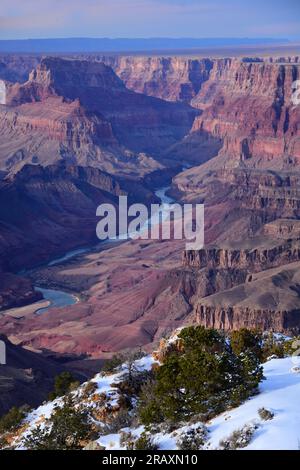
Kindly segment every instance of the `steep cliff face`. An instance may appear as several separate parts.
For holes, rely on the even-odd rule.
[[[44,100],[15,106],[0,106],[0,127],[1,131],[0,152],[0,169],[10,171],[25,163],[31,163],[50,164],[61,159],[84,165],[97,166],[103,170],[110,169],[116,156],[122,152],[112,131],[111,124],[101,116],[87,113],[77,100],[70,102],[60,97],[52,96]],[[147,158],[143,166],[142,160],[139,156],[131,153],[133,162],[141,160],[141,165],[136,167],[138,171],[147,168]],[[115,172],[122,171],[122,160],[119,164],[115,163]],[[127,171],[131,171],[128,163]],[[134,173],[134,165],[130,167]]]
[[[300,260],[300,244],[299,240],[290,240],[279,242],[267,240],[264,243],[262,242],[260,247],[251,249],[239,248],[209,248],[203,249],[197,252],[193,251],[184,251],[183,260],[184,265],[191,267],[217,269],[239,269],[249,273],[259,272],[263,270]],[[269,248],[262,245],[264,245],[270,244]]]
[[[210,58],[198,59],[191,59],[183,57],[147,57],[106,56],[97,58],[110,66],[111,66],[128,88],[140,93],[171,101],[183,101],[189,103],[192,99],[199,91],[203,83],[208,80],[210,72],[213,66],[213,62]]]
[[[45,58],[34,72],[30,75],[30,83],[43,91],[38,93],[54,93],[72,100],[79,99],[81,104],[90,112],[99,113],[112,123],[113,130],[120,143],[136,151],[147,151],[157,153],[160,149],[172,144],[181,139],[190,129],[197,112],[188,106],[177,103],[168,103],[162,100],[146,96],[127,89],[124,84],[111,68],[102,63],[76,60],[66,60],[55,58]]]
[[[278,268],[269,270],[255,275],[245,283],[198,301],[195,306],[195,321],[207,327],[211,327],[230,330],[243,327],[252,328],[257,328],[263,330],[272,330],[276,332],[295,333],[299,334],[300,328],[299,266],[299,261],[288,265],[284,265]]]
[[[79,245],[97,243],[96,226],[99,220],[96,216],[96,209],[99,204],[106,202],[117,205],[117,195],[128,194],[130,202],[136,198],[147,203],[151,198],[152,193],[146,190],[138,184],[116,179],[110,175],[93,168],[81,167],[63,163],[44,167],[37,165],[25,165],[18,173],[9,175],[0,181],[0,271],[15,271],[47,261],[51,257],[65,252]]]
[[[221,153],[226,155],[234,166],[240,165],[250,167],[280,169],[299,165],[300,151],[300,134],[298,125],[300,117],[300,111],[299,106],[295,106],[292,100],[293,90],[292,84],[300,75],[300,68],[298,64],[260,63],[250,63],[233,59],[215,60],[208,82],[204,83],[198,94],[192,101],[193,106],[198,107],[204,111],[194,122],[193,131],[205,130],[223,139],[224,143]]]
[[[30,55],[4,54],[0,54],[0,78],[12,82],[26,82],[32,69],[36,67],[40,61],[40,56],[36,55]]]
[[[27,83],[10,85],[6,93],[6,106],[0,106],[1,132],[3,136],[0,145],[0,158],[3,169],[10,168],[20,160],[30,161],[33,157],[42,163],[50,163],[62,157],[83,164],[93,165],[108,171],[142,175],[161,168],[160,164],[150,156],[158,158],[165,149],[181,140],[190,130],[195,116],[199,112],[184,104],[168,102],[140,94],[127,89],[121,80],[111,68],[102,63],[58,58],[45,58],[31,74]]]

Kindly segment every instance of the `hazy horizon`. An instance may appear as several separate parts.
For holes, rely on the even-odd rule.
[[[0,52],[5,53],[27,53],[44,54],[51,53],[102,53],[137,54],[141,53],[154,54],[169,54],[174,55],[184,53],[188,55],[198,54],[216,54],[218,50],[219,53],[227,55],[236,54],[255,54],[267,52],[290,53],[299,53],[299,44],[295,45],[287,39],[267,38],[112,38],[42,38],[38,39],[0,40]]]
[[[298,0],[263,0],[252,0],[249,5],[243,0],[104,0],[26,0],[1,0],[0,27],[0,39],[7,40],[54,38],[138,38],[249,38],[300,39],[300,4]]]

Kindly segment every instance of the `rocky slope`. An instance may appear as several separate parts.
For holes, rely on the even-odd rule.
[[[145,203],[151,201],[152,193],[137,183],[116,179],[110,175],[94,168],[71,165],[62,163],[45,167],[38,165],[26,165],[16,174],[10,174],[0,181],[0,238],[1,268],[6,271],[23,269],[47,261],[50,257],[64,252],[79,245],[96,243],[96,227],[98,220],[96,216],[96,209],[102,202],[117,203],[117,197],[122,194],[127,194],[131,202],[137,197]]]
[[[193,131],[204,130],[224,139],[224,144],[221,153],[228,157],[228,165],[257,168],[285,169],[298,165],[300,153],[300,143],[298,126],[300,109],[294,105],[292,99],[293,90],[292,83],[299,78],[300,69],[298,64],[250,63],[232,59],[226,59],[215,62],[208,81],[204,84],[198,94],[192,101],[192,105],[204,110],[202,115],[196,119],[193,127]]]
[[[193,120],[198,112],[187,105],[167,102],[128,90],[112,69],[102,63],[56,58],[44,58],[24,84],[6,84],[6,106],[0,106],[0,130],[1,134],[0,159],[2,169],[11,169],[18,161],[50,163],[62,158],[81,164],[90,165],[115,173],[142,175],[162,167],[150,155],[158,157],[162,150],[182,139],[192,126]]]
[[[105,56],[97,58],[113,68],[116,73],[122,80],[128,88],[137,92],[171,101],[179,101],[190,102],[196,95],[199,91],[203,83],[208,80],[210,72],[213,66],[213,62],[210,58],[198,59],[191,59],[183,57],[147,57]]]
[[[224,412],[207,420],[205,413],[192,416],[184,421],[172,422],[165,420],[147,427],[141,424],[136,416],[137,399],[128,392],[128,360],[110,372],[100,372],[87,382],[71,392],[73,404],[87,413],[93,425],[93,436],[79,442],[84,450],[130,450],[138,438],[146,435],[159,451],[176,450],[203,450],[270,450],[298,450],[298,431],[299,409],[298,403],[299,387],[299,372],[298,359],[290,356],[279,359],[274,356],[262,364],[264,378],[254,396],[237,406],[231,407]],[[65,397],[60,397],[53,401],[49,401],[27,413],[17,427],[2,434],[2,447],[8,449],[25,450],[28,445],[25,440],[40,425],[47,425],[57,408],[63,407]],[[178,330],[152,354],[135,360],[131,366],[133,376],[145,381],[164,361],[166,352],[170,352],[182,345],[177,335]],[[129,412],[127,404],[132,405]]]
[[[13,344],[4,336],[0,334],[0,340],[5,342],[6,346],[6,365],[0,365],[0,416],[8,412],[12,406],[21,406],[25,404],[32,406],[38,406],[41,402],[47,398],[49,392],[53,390],[54,384],[54,377],[66,369],[62,365],[38,354]],[[77,374],[77,378],[83,379],[83,377]]]
[[[35,291],[29,279],[23,278],[15,275],[11,273],[0,273],[0,311],[5,309],[9,309],[13,307],[18,307],[35,302],[41,299],[42,297],[41,293]]]

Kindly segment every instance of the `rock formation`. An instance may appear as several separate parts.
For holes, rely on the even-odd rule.
[[[204,83],[198,94],[192,101],[192,105],[203,110],[201,116],[196,119],[192,131],[207,131],[223,139],[224,143],[221,153],[226,155],[230,161],[229,165],[256,168],[286,169],[299,164],[300,150],[300,141],[298,125],[300,114],[299,107],[295,106],[292,100],[293,89],[292,84],[300,76],[300,68],[298,64],[288,64],[250,63],[232,59],[223,59],[215,62],[208,81]]]
[[[110,175],[94,168],[81,167],[61,162],[60,164],[50,165],[45,168],[39,165],[26,165],[17,173],[6,176],[0,183],[0,246],[1,260],[0,267],[3,271],[18,270],[36,265],[46,261],[53,255],[61,254],[79,245],[93,244],[97,243],[96,232],[96,227],[98,220],[96,216],[96,209],[99,204],[106,202],[116,204],[118,195],[125,194],[129,195],[129,201],[133,201],[137,198],[146,203],[150,202],[154,194],[142,187],[140,183],[116,179]]]
[[[0,272],[0,311],[5,309],[9,309],[14,307],[18,307],[32,303],[37,301],[42,298],[42,293],[35,291],[31,282],[28,278],[21,277],[10,273],[4,273]]]
[[[97,251],[67,266],[42,268],[31,276],[43,285],[64,286],[84,294],[79,304],[16,321],[6,318],[0,321],[1,330],[10,335],[15,334],[24,345],[59,352],[87,353],[97,358],[133,346],[150,345],[171,329],[190,321],[227,330],[247,326],[287,332],[299,331],[300,319],[299,287],[300,237],[299,108],[292,103],[292,83],[300,77],[298,60],[247,58],[243,59],[127,58],[95,58],[87,60],[44,58],[25,84],[7,85],[7,106],[0,106],[0,126],[2,139],[0,143],[1,166],[0,195],[3,270],[13,269],[46,260],[63,246],[68,249],[78,245],[78,240],[93,241],[95,225],[95,201],[112,200],[122,191],[149,202],[153,196],[150,190],[167,167],[169,177],[184,162],[194,166],[174,177],[171,192],[181,202],[200,202],[205,204],[205,248],[198,252],[184,252],[184,242],[134,241]],[[48,164],[64,159],[64,165]],[[32,164],[21,169],[28,160]],[[66,226],[76,229],[68,233]]]
[[[190,130],[198,111],[185,104],[168,102],[136,93],[127,89],[111,68],[102,63],[56,58],[44,58],[34,71],[30,74],[29,80],[23,84],[10,85],[6,93],[6,106],[0,106],[0,126],[2,137],[0,147],[0,160],[2,169],[11,169],[19,162],[49,164],[62,158],[80,164],[97,167],[110,172],[141,176],[162,167],[156,160],[162,151],[182,139]]]
[[[116,73],[122,80],[128,88],[137,92],[171,101],[183,101],[189,103],[196,96],[204,82],[208,80],[210,72],[213,67],[213,62],[210,58],[198,59],[191,59],[183,57],[147,57],[133,56],[129,57],[123,56],[105,56],[97,58],[113,68]]]

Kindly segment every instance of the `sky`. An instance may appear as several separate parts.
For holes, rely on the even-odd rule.
[[[0,0],[0,39],[46,38],[63,37],[128,37],[132,38],[153,37],[266,37],[300,39],[300,0]]]

